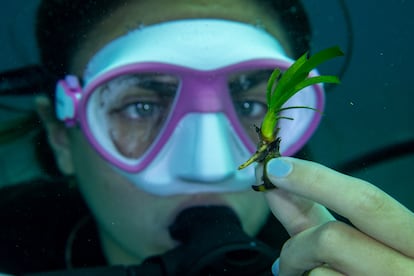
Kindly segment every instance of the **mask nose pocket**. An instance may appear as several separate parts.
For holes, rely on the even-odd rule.
[[[221,113],[207,113],[201,114],[193,113],[186,116],[178,127],[185,129],[185,135],[180,137],[180,149],[181,153],[177,153],[177,159],[175,171],[179,179],[186,181],[205,183],[218,183],[233,177],[237,171],[238,161],[237,155],[240,150],[238,145],[235,145],[235,140],[231,137],[235,135],[225,115]]]

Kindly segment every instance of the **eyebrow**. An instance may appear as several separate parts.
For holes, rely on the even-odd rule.
[[[263,83],[263,82],[267,82],[268,79],[272,71],[271,69],[264,69],[262,70],[252,71],[239,74],[239,75],[234,79],[229,82],[229,88],[231,92],[243,92],[246,90]],[[243,85],[243,84],[240,79],[241,76],[244,76],[247,81],[247,87]]]
[[[171,95],[176,93],[179,85],[179,81],[177,78],[173,77],[169,77],[166,79],[162,77],[165,77],[160,75],[154,74],[151,74],[147,75],[143,75],[141,80],[137,84],[139,87],[156,91]]]
[[[179,85],[179,80],[172,76],[167,76],[167,78],[164,78],[165,76],[154,73],[149,73],[151,74],[145,73],[147,74],[133,74],[129,75],[121,76],[110,81],[102,86],[110,90],[108,86],[112,83],[116,85],[125,85],[131,87],[137,87],[154,91],[159,92],[166,95],[172,95],[176,93]]]

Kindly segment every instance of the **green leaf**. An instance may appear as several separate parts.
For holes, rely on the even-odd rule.
[[[335,76],[331,76],[325,75],[327,76],[317,76],[309,78],[306,79],[299,83],[294,87],[295,93],[309,86],[320,83],[324,83],[339,84],[340,82],[339,78]]]
[[[283,72],[272,94],[277,94],[282,93],[285,89],[285,87],[289,87],[289,83],[294,79],[298,70],[304,65],[307,60],[307,52],[297,59],[284,73]],[[273,106],[273,102],[269,105]]]
[[[314,69],[321,64],[335,57],[341,56],[345,55],[344,54],[337,45],[323,50],[312,55],[307,61],[300,69],[301,71],[310,73],[309,72]]]
[[[278,68],[277,68],[272,72],[271,76],[270,76],[267,84],[266,97],[268,108],[271,101],[272,93],[273,88],[276,81],[279,77],[281,74],[281,70]]]
[[[278,113],[282,110],[282,106],[294,95],[299,91],[308,86],[314,85],[318,83],[340,83],[339,79],[335,76],[320,76],[308,77],[311,71],[324,62],[335,57],[342,56],[343,53],[338,46],[334,46],[321,51],[308,58],[308,53],[304,54],[295,61],[285,72],[281,73],[280,69],[278,68],[274,70],[269,79],[267,86],[266,96],[268,108],[267,113],[262,123],[262,135],[265,139],[270,140],[271,129],[275,127],[277,123]],[[274,82],[278,79],[277,83]]]
[[[272,97],[269,106],[270,109],[277,110],[290,98],[297,92],[298,92],[297,87],[304,87],[318,83],[317,81],[322,82],[338,83],[339,82],[329,77],[327,78],[321,78],[321,76],[316,77],[313,81],[307,81],[308,79],[309,73],[319,65],[324,62],[335,57],[343,55],[343,52],[336,46],[334,47],[328,48],[317,53],[309,58],[307,56],[307,52],[303,55],[288,68],[282,75],[273,92],[271,93]],[[305,81],[302,85],[298,85],[304,81]]]
[[[312,107],[306,106],[288,106],[290,107],[285,107],[278,110],[278,113],[281,113],[279,112],[291,109],[296,109],[300,108],[305,109],[309,109],[315,111],[320,111],[317,109]]]

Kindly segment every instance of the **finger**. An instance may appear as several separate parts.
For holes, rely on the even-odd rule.
[[[317,267],[303,274],[306,276],[344,276],[346,275],[342,273],[334,270],[328,267],[328,266],[323,265],[318,267]]]
[[[326,264],[324,264],[317,267],[311,269],[301,274],[301,275],[306,276],[310,276],[308,275],[315,276],[342,276],[346,274],[344,274],[335,270],[331,268]],[[279,275],[279,267],[280,259],[278,258],[274,263],[272,266],[272,274],[275,275]]]
[[[335,221],[303,231],[286,242],[282,249],[279,264],[279,269],[280,275],[300,275],[305,271],[311,271],[324,265],[332,270],[340,272],[346,275],[414,275],[414,261],[398,252],[375,240],[354,228],[341,222]]]
[[[316,163],[292,158],[285,157],[273,159],[267,164],[267,171],[269,179],[279,188],[297,195],[319,203],[347,218],[360,230],[388,245],[410,256],[414,256],[414,215],[412,212],[381,190],[368,182],[342,174]]]
[[[291,237],[304,230],[330,221],[335,220],[331,213],[323,206],[315,202],[295,195],[280,189],[271,192],[265,193],[265,196],[272,212],[288,232]]]
[[[331,213],[323,206],[315,202],[293,194],[281,189],[276,189],[271,192],[264,193],[272,212],[281,223],[290,235],[292,236],[308,228],[325,223],[329,221],[335,220]],[[258,183],[261,182],[261,178],[262,166],[258,166],[256,173]]]
[[[293,194],[280,189],[276,189],[271,192],[265,193],[265,196],[269,205],[270,209],[275,217],[280,221],[290,236],[292,236],[306,229],[335,219],[327,209],[321,205],[315,202]],[[257,183],[261,183],[263,168],[262,164],[256,167],[256,173]]]

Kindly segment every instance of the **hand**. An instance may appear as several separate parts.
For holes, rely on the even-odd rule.
[[[283,246],[280,257],[274,265],[274,269],[279,271],[279,275],[358,275],[414,275],[414,214],[409,210],[387,194],[368,182],[342,174],[316,163],[287,157],[272,159],[267,166],[268,177],[279,189],[269,190],[265,195],[272,211],[288,231],[291,237]],[[336,220],[326,208],[332,210],[348,219],[355,227]]]

